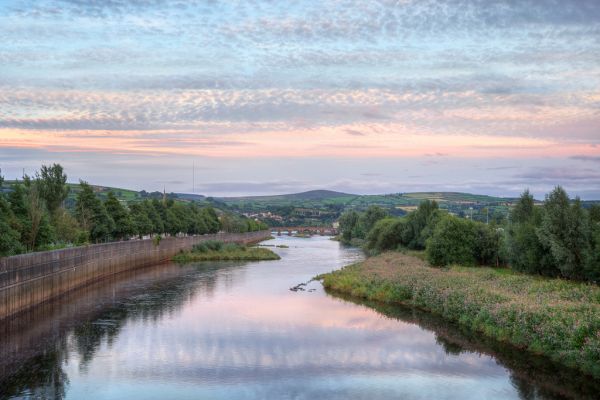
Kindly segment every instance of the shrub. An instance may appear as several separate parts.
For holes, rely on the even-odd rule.
[[[453,264],[458,264],[473,265],[476,261],[476,250],[475,245],[477,233],[475,224],[471,221],[451,216],[446,216],[437,224],[432,236],[427,242],[426,252],[428,261],[433,265],[438,266],[443,266]]]
[[[197,244],[193,246],[193,250],[194,252],[205,253],[209,251],[219,251],[223,248],[224,244],[222,241],[216,240],[208,240]]]
[[[377,221],[367,236],[367,241],[366,248],[376,253],[383,251],[397,248],[401,243],[401,235],[404,224],[403,219],[393,218],[384,218],[384,219]]]

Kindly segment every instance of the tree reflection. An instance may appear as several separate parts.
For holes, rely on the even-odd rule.
[[[480,334],[472,332],[460,326],[448,322],[432,314],[414,308],[397,305],[393,305],[358,299],[339,293],[327,292],[332,296],[352,303],[366,306],[375,310],[387,317],[418,325],[423,329],[433,332],[436,336],[436,341],[448,355],[458,355],[465,352],[470,352],[492,356],[498,364],[508,369],[512,383],[522,399],[527,400],[546,399],[550,400],[567,398],[584,399],[596,399],[600,390],[600,383],[576,371],[557,365],[545,357],[533,355],[516,347],[487,338]]]
[[[63,368],[69,349],[76,350],[80,358],[80,368],[85,370],[105,341],[110,347],[127,322],[139,320],[146,321],[158,321],[166,315],[175,313],[186,303],[198,295],[211,297],[220,278],[217,272],[240,267],[240,263],[211,264],[203,263],[184,267],[173,264],[126,272],[68,294],[58,300],[44,304],[5,323],[0,328],[0,399],[19,398],[64,399],[69,382],[68,377]],[[201,280],[193,276],[201,273]]]

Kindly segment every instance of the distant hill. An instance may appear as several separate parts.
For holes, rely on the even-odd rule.
[[[351,210],[362,211],[373,205],[383,207],[390,215],[402,215],[415,209],[423,200],[436,200],[442,209],[457,215],[467,215],[487,220],[489,216],[506,216],[517,199],[460,192],[429,192],[395,193],[375,195],[360,195],[328,190],[313,190],[297,193],[262,196],[217,197],[208,197],[200,194],[180,193],[167,193],[167,197],[184,202],[195,202],[205,205],[211,204],[217,209],[230,211],[264,219],[276,218],[268,222],[272,224],[278,223],[313,224],[322,223],[327,224],[333,222],[345,211]],[[96,185],[91,185],[99,197],[105,199],[109,191],[113,192],[120,201],[129,203],[151,199],[163,199],[163,193],[158,191],[150,192]],[[68,183],[70,191],[66,204],[69,208],[74,207],[77,194],[81,189],[79,183]],[[0,191],[9,192],[14,181],[5,181]],[[584,208],[599,201],[585,201]]]
[[[296,200],[300,201],[305,200],[323,200],[342,197],[356,197],[357,195],[328,190],[311,190],[311,191],[289,194],[258,196],[221,197],[219,200],[226,202],[241,200],[242,201],[260,201],[283,200],[292,201]]]

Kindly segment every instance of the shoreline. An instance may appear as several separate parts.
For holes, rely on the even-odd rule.
[[[509,270],[484,267],[464,267],[456,266],[444,269],[430,267],[421,258],[397,252],[388,252],[318,277],[326,290],[368,300],[413,307],[428,312],[492,339],[509,344],[537,355],[543,355],[560,365],[578,370],[596,379],[600,379],[600,288],[594,285],[520,274]]]

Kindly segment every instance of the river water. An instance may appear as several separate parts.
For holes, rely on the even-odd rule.
[[[0,398],[135,399],[517,399],[592,398],[598,393],[598,383],[551,365],[547,361],[472,335],[425,313],[406,308],[362,303],[325,293],[319,282],[309,282],[303,291],[288,290],[318,275],[362,259],[361,252],[324,237],[303,238],[279,237],[263,244],[290,246],[272,249],[281,255],[282,260],[245,263],[199,263],[183,266],[167,264],[123,274],[69,294],[3,325],[0,331]]]

